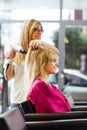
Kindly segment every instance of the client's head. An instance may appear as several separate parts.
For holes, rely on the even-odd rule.
[[[57,48],[52,45],[51,45],[47,43],[45,44],[40,44],[38,45],[38,49],[32,50],[34,49],[30,48],[29,49],[26,56],[25,63],[25,79],[27,79],[29,84],[28,83],[29,87],[35,79],[39,77],[41,77],[46,78],[44,77],[51,74],[55,74],[56,73],[56,69],[58,66],[58,58],[59,52]]]

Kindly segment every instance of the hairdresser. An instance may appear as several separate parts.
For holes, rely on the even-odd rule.
[[[43,29],[42,24],[38,21],[34,19],[30,19],[32,20],[27,20],[25,21],[22,29],[20,34],[19,45],[21,48],[19,48],[15,46],[13,46],[13,48],[7,53],[6,58],[8,62],[4,65],[4,76],[7,81],[11,81],[9,80],[13,79],[12,82],[13,80],[11,88],[10,104],[10,108],[18,107],[20,109],[21,113],[22,111],[19,104],[25,100],[23,96],[24,94],[24,88],[23,90],[24,82],[24,63],[26,55],[26,53],[29,47],[30,41],[32,44],[31,43],[32,48],[37,48],[37,43],[38,39],[40,41],[42,33],[43,33]],[[20,49],[22,48],[22,50]]]

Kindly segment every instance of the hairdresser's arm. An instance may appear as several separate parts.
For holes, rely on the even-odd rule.
[[[42,44],[48,46],[49,46],[49,43],[43,42],[45,41],[37,40],[31,40],[29,44],[29,48],[30,47],[33,49],[37,49],[40,44]]]
[[[12,62],[12,58],[16,57],[15,56],[15,52],[13,51],[9,51],[6,56],[6,59],[4,65],[4,76],[7,81],[9,81],[12,77],[13,79],[14,73],[14,68]]]
[[[44,47],[44,44],[46,48],[46,46],[49,47],[53,48],[51,47],[53,47],[55,50],[59,55],[59,51],[58,50],[54,45],[50,46],[51,44],[49,43],[43,42],[45,41],[37,40],[33,40],[29,43],[29,47],[31,47],[33,49],[37,49],[40,44],[43,44]]]

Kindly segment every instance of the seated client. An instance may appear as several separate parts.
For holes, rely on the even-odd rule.
[[[39,48],[34,50],[31,48],[30,47],[26,56],[25,63],[25,87],[26,85],[28,86],[28,90],[26,90],[26,98],[32,102],[35,107],[36,113],[51,113],[62,112],[66,112],[71,111],[70,106],[70,105],[67,99],[64,95],[57,87],[53,85],[48,82],[48,79],[51,74],[56,74],[57,72],[58,64],[59,52],[57,48],[52,45],[48,44],[48,47],[47,44],[39,44],[38,47]]]

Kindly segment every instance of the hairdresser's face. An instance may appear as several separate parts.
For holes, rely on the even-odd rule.
[[[35,28],[32,35],[32,40],[34,40],[41,39],[41,35],[43,32],[42,28],[41,30],[41,25],[39,25],[38,28]]]
[[[54,59],[52,61],[48,61],[47,66],[46,64],[45,70],[47,74],[47,75],[52,74],[56,74],[57,72],[58,64],[58,60]]]

